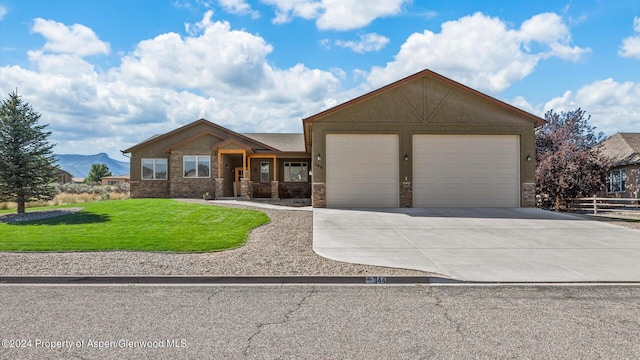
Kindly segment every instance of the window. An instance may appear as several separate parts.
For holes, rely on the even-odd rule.
[[[183,174],[185,178],[210,178],[210,156],[183,156]]]
[[[142,159],[142,180],[167,180],[167,159]]]
[[[284,167],[284,182],[304,182],[308,181],[308,163],[304,162],[285,162]]]
[[[615,170],[610,172],[607,181],[607,192],[618,192],[625,191],[626,177],[625,170]]]
[[[260,182],[263,183],[268,183],[270,180],[270,176],[269,162],[261,162],[260,173]]]

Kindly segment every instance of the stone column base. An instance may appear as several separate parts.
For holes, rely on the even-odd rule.
[[[224,197],[224,178],[215,178],[215,196],[216,198],[220,198]]]
[[[521,207],[535,207],[536,205],[535,187],[535,183],[522,183],[522,196]]]
[[[241,183],[241,198],[245,200],[249,200],[251,199],[249,185],[250,187],[249,179],[247,178],[242,178],[240,179]]]
[[[412,208],[412,182],[402,182],[400,188],[400,207],[403,208]]]
[[[279,182],[277,181],[271,181],[271,198],[274,199],[279,199]]]
[[[326,208],[326,186],[324,182],[314,182],[312,185],[312,206],[319,208]]]

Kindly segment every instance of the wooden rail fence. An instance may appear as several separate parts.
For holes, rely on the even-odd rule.
[[[567,210],[572,211],[592,211],[595,216],[598,212],[615,211],[627,210],[634,211],[640,211],[640,198],[599,198],[594,195],[593,197],[566,199]]]

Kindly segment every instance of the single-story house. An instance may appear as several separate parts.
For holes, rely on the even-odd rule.
[[[72,181],[73,175],[68,172],[62,169],[58,168],[54,171],[57,177],[57,183],[61,184],[65,184],[73,182]]]
[[[122,152],[131,154],[130,191],[132,197],[201,197],[206,194],[221,198],[229,197],[256,198],[310,198],[309,155],[305,152],[303,134],[240,134],[203,119],[196,121],[162,135],[156,135]]]
[[[304,134],[239,134],[203,119],[161,135],[156,135],[122,152],[131,154],[131,197],[200,197],[206,192],[218,197],[241,196],[246,199],[258,197],[311,197],[315,207],[535,207],[535,128],[545,123],[543,119],[428,70],[420,72],[302,120]]]
[[[606,191],[603,195],[608,197],[627,198],[639,198],[640,188],[640,133],[616,133],[599,144],[598,148],[603,156],[611,162],[611,168],[608,174]]]
[[[130,176],[131,175],[127,174],[126,175],[112,176],[106,176],[101,178],[101,184],[104,185],[116,185],[124,183],[129,183],[130,181]]]

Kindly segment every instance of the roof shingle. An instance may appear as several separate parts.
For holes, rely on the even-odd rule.
[[[602,142],[599,147],[604,156],[613,162],[613,167],[634,164],[640,164],[640,133],[617,133]]]
[[[244,133],[243,135],[257,141],[275,148],[283,152],[305,152],[304,134],[300,133]]]

